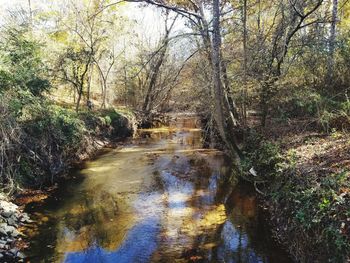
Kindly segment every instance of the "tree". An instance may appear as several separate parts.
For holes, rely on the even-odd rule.
[[[42,50],[43,45],[31,37],[28,33],[28,28],[24,26],[17,28],[10,28],[3,32],[2,33],[2,39],[0,43],[0,55],[2,63],[2,67],[0,69],[0,89],[2,90],[17,87],[23,89],[28,90],[33,94],[37,96],[50,89],[51,86],[49,81],[45,75],[47,69],[43,63]]]
[[[329,43],[329,56],[327,74],[327,80],[328,84],[332,83],[332,79],[334,75],[334,63],[335,57],[334,59],[335,53],[336,37],[336,33],[338,18],[338,0],[333,0],[332,5],[332,17],[330,30]]]
[[[221,7],[219,0],[215,0],[210,4],[203,1],[191,1],[189,4],[180,2],[178,3],[173,3],[156,0],[141,0],[138,2],[143,2],[163,8],[177,13],[184,18],[188,19],[189,24],[199,32],[193,32],[201,36],[204,49],[206,52],[208,61],[212,68],[211,67],[212,82],[213,107],[214,117],[220,136],[225,143],[227,148],[231,150],[235,150],[240,156],[241,154],[234,140],[228,140],[228,138],[234,138],[233,136],[227,137],[227,133],[232,135],[233,129],[237,124],[237,120],[234,118],[235,114],[231,111],[236,110],[231,108],[225,99],[228,95],[223,88],[221,77],[222,72],[221,49],[221,35],[220,31]],[[211,40],[209,24],[205,14],[205,5],[211,5],[213,12],[212,16],[213,22],[213,35]],[[230,118],[226,119],[227,113]],[[235,151],[230,151],[232,154]],[[234,102],[233,98],[230,99]]]
[[[62,74],[61,79],[73,85],[74,90],[77,94],[76,104],[75,108],[78,113],[80,104],[83,94],[85,85],[87,81],[87,77],[88,71],[92,61],[92,57],[90,52],[83,50],[75,50],[69,47],[66,52],[61,55],[58,61],[58,68]]]
[[[146,77],[150,79],[149,80],[148,87],[146,93],[145,99],[142,108],[143,111],[148,115],[151,109],[151,98],[155,95],[153,95],[156,85],[157,80],[160,73],[161,66],[163,65],[169,46],[169,40],[170,34],[175,24],[177,17],[174,18],[170,25],[168,24],[169,22],[169,12],[167,11],[165,16],[165,34],[160,44],[161,45],[157,51],[155,52],[157,53],[152,60],[150,64],[150,69],[149,76]]]
[[[275,93],[275,89],[274,84],[278,81],[282,74],[282,67],[284,63],[290,47],[290,45],[293,39],[300,30],[318,22],[318,19],[310,20],[310,17],[319,9],[323,2],[323,0],[309,1],[299,1],[295,0],[287,3],[281,0],[276,10],[271,27],[268,32],[272,32],[272,36],[265,36],[265,38],[271,38],[271,42],[264,54],[267,58],[263,67],[260,71],[262,72],[261,80],[261,97],[260,101],[261,105],[261,124],[264,128],[270,105],[269,104]]]
[[[96,69],[100,79],[101,95],[101,107],[105,108],[107,104],[108,82],[112,70],[115,65],[117,56],[114,47],[117,38],[114,36],[115,26],[117,19],[117,15],[114,10],[104,9],[104,4],[108,2],[103,0],[96,0],[87,2],[81,1],[76,2],[70,1],[68,10],[63,10],[58,16],[55,37],[55,41],[61,41],[63,52],[59,55],[58,64],[62,73],[60,78],[73,86],[74,90],[77,95],[76,108],[78,111],[82,97],[86,96],[87,100],[90,100],[91,87],[94,83],[92,81],[92,76]]]

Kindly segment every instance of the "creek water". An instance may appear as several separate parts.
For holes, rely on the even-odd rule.
[[[60,188],[58,192],[42,204],[34,204],[26,208],[32,213],[37,226],[28,234],[31,238],[31,246],[26,252],[32,262],[97,262],[114,262],[118,263],[149,262],[249,262],[278,263],[291,262],[288,257],[273,241],[268,228],[264,222],[262,213],[258,207],[255,193],[249,186],[240,184],[233,186],[227,179],[232,174],[231,163],[220,151],[213,149],[203,149],[202,134],[197,118],[179,116],[171,121],[169,126],[138,131],[138,138],[118,149],[107,149],[93,161],[87,161],[82,169],[72,172],[72,177],[76,178]]]

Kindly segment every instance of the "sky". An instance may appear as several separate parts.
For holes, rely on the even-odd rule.
[[[157,45],[161,36],[164,31],[164,19],[160,8],[142,5],[135,3],[127,3],[121,7],[123,15],[137,22],[133,27],[132,31],[144,37],[146,41],[147,41],[153,45]],[[1,26],[8,11],[9,10],[18,10],[21,8],[25,10],[29,9],[28,0],[0,0],[0,26]],[[32,10],[50,10],[53,5],[62,4],[68,0],[30,0],[31,2]],[[173,31],[173,35],[177,35],[181,31],[187,30],[182,19],[178,19]],[[183,48],[184,44],[188,48],[188,43],[185,41],[178,41],[177,48],[173,49],[175,53],[181,53],[186,55],[186,48]]]
[[[149,30],[153,33],[158,32],[163,29],[163,22],[162,18],[160,14],[160,9],[152,7],[140,7],[140,4],[134,3],[126,3],[127,9],[124,5],[124,13],[129,17],[138,21],[140,26],[140,28]],[[28,1],[31,1],[32,10],[38,9],[49,9],[53,5],[60,2],[64,2],[66,0],[4,0],[0,0],[0,21],[6,14],[10,10],[23,8],[24,9],[28,9],[29,7]]]
[[[159,8],[149,6],[141,5],[137,3],[128,3],[122,6],[124,15],[132,19],[137,21],[136,27],[134,29],[135,32],[141,32],[148,35],[149,38],[155,41],[158,39],[161,32],[164,32],[164,20],[161,14],[161,9]],[[28,10],[29,6],[28,1],[31,1],[32,10],[49,10],[53,5],[57,5],[57,3],[62,3],[68,0],[0,0],[0,26],[1,26],[9,10],[17,10],[21,9]],[[174,32],[180,31],[185,29],[184,22],[179,19],[175,27]]]

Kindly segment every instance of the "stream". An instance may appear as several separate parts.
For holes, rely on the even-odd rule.
[[[256,195],[249,185],[240,184],[234,185],[227,180],[232,172],[231,162],[220,151],[213,149],[203,149],[202,134],[198,119],[194,117],[176,116],[167,127],[139,130],[137,138],[116,149],[107,149],[94,160],[86,162],[83,168],[72,172],[72,180],[65,184],[51,197],[43,203],[29,205],[27,208],[36,222],[36,227],[30,231],[31,246],[26,252],[32,262],[66,262],[72,263],[89,262],[93,263],[104,262],[126,263],[141,262],[240,262],[287,263],[291,262],[287,254],[276,245],[265,222],[263,212],[258,207]]]

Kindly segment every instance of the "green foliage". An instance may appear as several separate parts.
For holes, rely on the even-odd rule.
[[[43,63],[43,60],[41,52],[42,46],[39,42],[31,38],[26,28],[11,28],[6,31],[2,32],[4,36],[0,42],[0,59],[1,63],[0,72],[0,92],[15,87],[28,90],[35,95],[39,95],[50,89],[50,82],[44,76],[47,72],[47,70]]]
[[[328,133],[335,129],[335,130],[348,131],[350,128],[350,104],[348,100],[344,102],[341,102],[331,101],[331,103],[327,104],[323,107],[322,111],[319,112],[318,120],[322,127],[325,132]]]
[[[105,114],[105,119],[108,119],[110,123],[114,123],[119,121],[121,118],[121,117],[120,113],[115,110],[114,108],[110,108],[110,109],[103,110],[102,113],[104,116]]]
[[[48,103],[34,104],[30,104],[24,109],[26,112],[30,112],[31,115],[28,114],[25,119],[21,118],[25,123],[25,129],[32,137],[41,138],[47,136],[58,145],[63,148],[68,147],[73,147],[81,142],[84,132],[84,127],[82,121],[78,119],[77,115],[74,111],[63,108],[59,106],[53,105],[47,102]]]
[[[10,94],[9,107],[10,111],[18,118],[24,119],[30,116],[27,116],[26,109],[30,109],[31,105],[33,110],[40,109],[41,105],[40,106],[41,101],[36,98],[30,91],[21,89],[19,88],[15,88],[10,90],[7,94]]]
[[[290,100],[291,105],[292,104],[290,113],[290,117],[315,116],[317,113],[318,107],[319,101],[320,103],[321,98],[319,94],[315,92],[309,92],[306,90],[303,91],[299,92],[293,97],[289,98]]]
[[[253,131],[248,135],[245,144],[244,152],[246,158],[243,162],[243,171],[246,172],[251,168],[254,167],[260,179],[271,181],[275,179],[279,172],[282,159],[279,146],[277,144],[270,142],[266,140],[260,135]]]
[[[349,115],[350,115],[350,100],[346,100],[345,102],[341,103],[340,107],[343,112]]]
[[[52,132],[54,136],[54,140],[60,145],[65,147],[66,145],[70,147],[73,145],[79,145],[83,139],[84,129],[83,123],[77,117],[77,115],[74,111],[59,107],[60,106],[50,105],[47,110],[46,114],[41,116],[40,120],[36,119],[35,125],[42,124],[42,128],[48,129]]]
[[[54,104],[49,100],[35,96],[30,91],[20,89],[6,92],[6,93],[5,109],[0,105],[0,112],[6,111],[6,118],[0,122],[0,138],[5,137],[5,141],[9,141],[8,151],[5,153],[7,161],[3,171],[10,171],[10,169],[5,168],[11,164],[11,179],[16,185],[25,186],[36,186],[56,181],[59,176],[67,170],[72,162],[79,159],[79,155],[84,152],[88,146],[93,144],[93,138],[102,138],[111,140],[124,136],[128,136],[130,132],[127,119],[121,115],[115,110],[111,109],[100,111],[88,111],[77,114],[74,110],[64,108]],[[16,132],[15,133],[9,125],[10,121],[15,122]],[[9,135],[15,135],[20,131],[20,136],[9,138]],[[6,184],[9,181],[1,178],[0,183]],[[5,96],[0,94],[0,98]]]
[[[100,111],[88,111],[80,112],[79,115],[80,117],[84,122],[87,128],[96,135],[99,136],[99,135],[104,136],[109,136],[115,131],[113,130],[118,130],[122,128],[120,125],[119,121],[121,118],[121,116],[115,109],[111,108],[113,109],[108,109]]]
[[[291,176],[283,177],[277,184],[278,191],[272,193],[276,202],[282,202],[286,210],[291,212],[294,216],[295,220],[290,221],[290,227],[317,238],[319,243],[318,246],[322,246],[326,250],[324,251],[329,257],[331,254],[331,262],[342,262],[346,259],[347,253],[350,248],[350,240],[344,225],[349,215],[349,200],[345,198],[346,194],[342,194],[341,188],[349,188],[349,183],[347,179],[349,175],[349,171],[345,171],[338,174],[329,175],[324,177],[320,176],[319,183],[315,184],[311,181],[313,177],[304,179],[300,183],[300,178],[291,172]]]
[[[303,248],[311,248],[319,252],[319,258],[327,259],[331,262],[344,262],[349,255],[350,247],[350,239],[348,223],[350,216],[350,205],[347,191],[350,187],[348,170],[333,174],[329,174],[317,169],[307,172],[300,167],[300,160],[295,150],[291,149],[282,156],[278,146],[252,130],[246,140],[244,149],[247,157],[242,168],[245,173],[253,166],[257,172],[258,177],[253,177],[254,181],[264,183],[264,189],[260,183],[260,190],[267,194],[267,198],[275,209],[274,216],[277,221],[277,227],[283,229],[284,235],[291,244]],[[333,128],[332,138],[336,139],[340,137],[339,132]],[[297,241],[293,236],[303,236],[305,240]],[[323,250],[318,250],[319,246]]]
[[[83,141],[86,135],[86,131],[84,125],[75,112],[52,104],[48,101],[42,98],[40,99],[32,95],[32,98],[25,97],[25,99],[30,99],[31,103],[22,103],[21,108],[21,114],[16,118],[25,136],[21,146],[21,161],[19,164],[19,168],[16,181],[24,185],[36,185],[56,180],[55,178],[67,168],[67,160],[74,160],[84,145]],[[21,100],[18,97],[16,103]]]
[[[331,124],[332,120],[335,118],[335,114],[326,110],[322,111],[319,116],[319,121],[322,126],[323,130],[328,133],[330,132]]]
[[[329,133],[334,128],[339,130],[350,129],[350,104],[348,99],[344,100],[348,96],[336,96],[332,97],[322,94],[318,91],[305,87],[295,87],[289,88],[282,88],[279,95],[274,100],[272,111],[273,116],[278,118],[283,121],[285,121],[291,118],[313,118],[316,122],[317,126],[321,128],[324,132]]]

